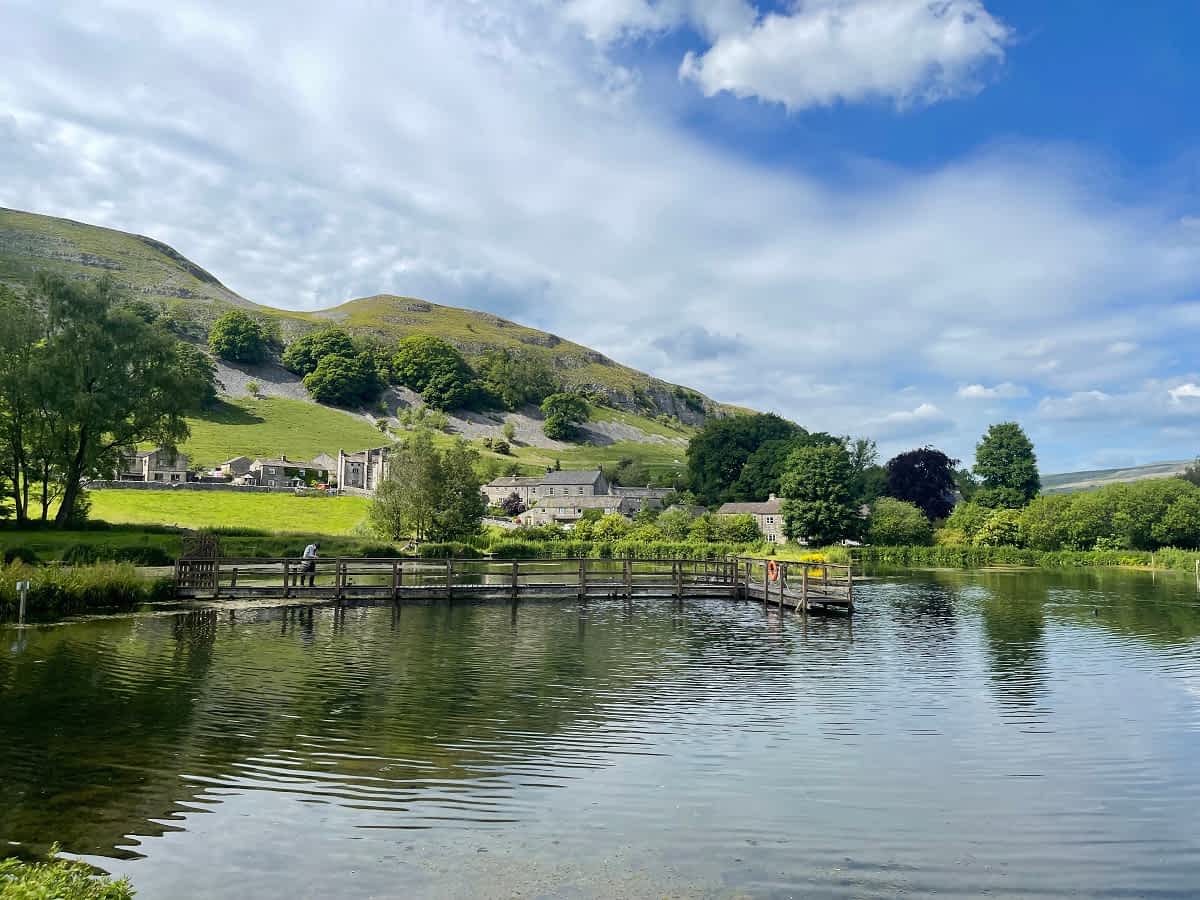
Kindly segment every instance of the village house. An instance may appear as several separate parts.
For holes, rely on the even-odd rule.
[[[610,490],[611,495],[628,499],[633,507],[635,513],[647,508],[656,511],[662,511],[664,507],[666,498],[672,493],[671,489],[647,487],[626,487],[613,485]]]
[[[630,499],[609,495],[576,496],[556,495],[543,498],[520,517],[523,524],[537,525],[557,524],[572,525],[578,522],[589,511],[598,510],[601,515],[618,514],[629,517],[636,509]]]
[[[140,451],[131,451],[122,456],[118,464],[117,481],[138,481],[162,483],[183,483],[188,481],[188,457],[174,450],[159,447],[152,450]]]
[[[250,470],[253,460],[245,456],[238,456],[226,461],[217,467],[217,471],[230,479],[246,475]]]
[[[498,506],[511,495],[516,494],[524,505],[529,506],[533,503],[532,495],[533,489],[541,482],[541,476],[501,476],[482,486],[482,490],[491,506]]]
[[[716,513],[721,516],[744,515],[752,515],[760,532],[767,542],[781,544],[786,542],[781,501],[772,493],[766,502],[748,503],[725,503]]]
[[[390,447],[384,446],[348,454],[339,449],[335,475],[339,491],[344,493],[373,495],[379,486],[387,478]]]
[[[255,459],[250,465],[248,473],[241,478],[242,482],[268,487],[299,487],[329,482],[329,470],[318,467],[311,462],[290,460],[285,456],[275,459]]]
[[[490,505],[497,506],[514,494],[531,510],[550,508],[547,501],[557,501],[552,505],[556,511],[572,508],[571,504],[556,502],[564,499],[603,498],[606,503],[592,504],[580,508],[603,508],[609,511],[619,511],[625,515],[631,515],[647,507],[660,511],[670,490],[650,487],[623,487],[610,484],[602,469],[598,468],[587,470],[548,471],[544,474],[535,476],[504,476],[495,479],[482,487]],[[553,515],[538,514],[535,518],[548,518],[554,521],[573,521],[579,517],[573,514],[567,518],[559,518],[557,512]]]
[[[332,475],[336,473],[337,469],[337,458],[327,453],[323,452],[312,458],[312,462],[314,466],[325,470]]]

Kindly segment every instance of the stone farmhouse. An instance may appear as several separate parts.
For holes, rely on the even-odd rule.
[[[348,454],[339,449],[336,464],[335,474],[339,492],[363,495],[373,495],[378,487],[387,478],[390,447],[384,446]]]
[[[250,464],[248,472],[239,478],[240,483],[271,487],[298,487],[327,483],[329,479],[329,471],[310,462],[289,459],[285,456],[275,459],[256,459]]]
[[[131,451],[122,456],[118,465],[117,480],[168,483],[184,483],[189,480],[188,469],[188,457],[176,451],[160,447],[152,450],[140,451]]]
[[[231,479],[246,475],[250,470],[253,460],[245,456],[238,456],[226,461],[217,467],[216,471],[225,476]]]
[[[574,525],[589,511],[598,510],[601,515],[616,514],[629,516],[637,512],[633,502],[627,498],[611,495],[573,496],[560,495],[544,497],[518,518],[522,523],[536,526],[550,524]]]
[[[766,502],[748,503],[727,503],[720,507],[716,514],[726,516],[751,514],[765,540],[771,543],[781,544],[786,542],[781,501],[772,493]]]
[[[506,476],[495,479],[481,488],[491,505],[497,505],[515,493],[529,509],[521,518],[530,524],[556,523],[572,523],[578,521],[586,510],[599,509],[604,514],[615,513],[630,516],[644,508],[661,509],[670,490],[650,487],[623,487],[610,484],[601,468],[591,470],[551,471],[535,476]]]

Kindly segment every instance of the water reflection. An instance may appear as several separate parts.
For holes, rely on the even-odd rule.
[[[577,896],[994,894],[1085,893],[1185,895],[1200,872],[1200,837],[1192,827],[1198,790],[1187,763],[1200,749],[1198,611],[1161,583],[1150,591],[1136,578],[939,573],[864,583],[857,617],[807,617],[717,600],[255,609],[105,620],[30,630],[24,650],[0,657],[0,839],[38,848],[55,839],[133,877],[143,896],[221,896],[251,884],[255,896],[572,894]]]

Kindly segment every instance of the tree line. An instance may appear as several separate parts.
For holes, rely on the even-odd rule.
[[[282,349],[281,362],[286,369],[300,376],[307,391],[318,402],[344,407],[366,406],[378,402],[389,384],[402,385],[419,394],[426,405],[434,410],[517,410],[527,405],[539,405],[543,411],[545,433],[553,439],[577,440],[579,426],[589,418],[590,410],[585,397],[566,391],[550,364],[532,352],[506,349],[489,349],[473,365],[452,343],[429,334],[407,335],[394,346],[354,337],[336,325],[314,330],[283,346],[274,326],[241,310],[228,310],[214,322],[209,334],[209,348],[214,355],[229,362],[255,364],[265,361],[271,353]]]

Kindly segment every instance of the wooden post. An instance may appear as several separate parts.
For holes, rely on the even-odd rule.
[[[518,599],[518,590],[519,564],[517,560],[513,560],[511,566],[511,598],[514,605]]]
[[[284,598],[288,598],[291,596],[290,591],[290,560],[285,558],[283,561],[283,576]]]
[[[395,603],[399,598],[399,574],[400,570],[398,561],[393,560],[392,565],[392,599]]]
[[[809,567],[806,562],[803,566],[802,591],[802,602],[803,610],[806,614],[809,610],[809,600],[808,596],[809,578]]]
[[[236,588],[237,584],[238,576],[239,572],[239,568],[235,566],[232,570],[231,583],[230,588]]]
[[[335,598],[340,601],[343,595],[343,588],[345,580],[345,564],[341,557],[335,558]]]
[[[212,560],[212,577],[211,582],[213,599],[219,599],[220,589],[220,565],[219,560]]]
[[[446,560],[446,583],[447,599],[452,601],[453,595],[453,560],[449,556]]]
[[[675,565],[676,587],[676,596],[679,601],[682,602],[683,596],[683,581],[684,577],[683,570],[683,563],[678,561]]]
[[[626,557],[624,561],[624,570],[625,592],[627,598],[632,598],[632,558]],[[1198,570],[1198,580],[1200,580],[1200,570]],[[1200,567],[1200,561],[1198,561],[1198,567]]]
[[[579,558],[578,583],[578,597],[581,599],[585,597],[586,593],[587,580],[586,567],[586,558]]]
[[[849,603],[848,608],[850,612],[854,611],[853,585],[852,574],[852,569],[848,565],[847,570],[847,596]]]
[[[764,611],[768,607],[769,595],[769,581],[768,562],[764,560],[763,565],[763,579]]]

